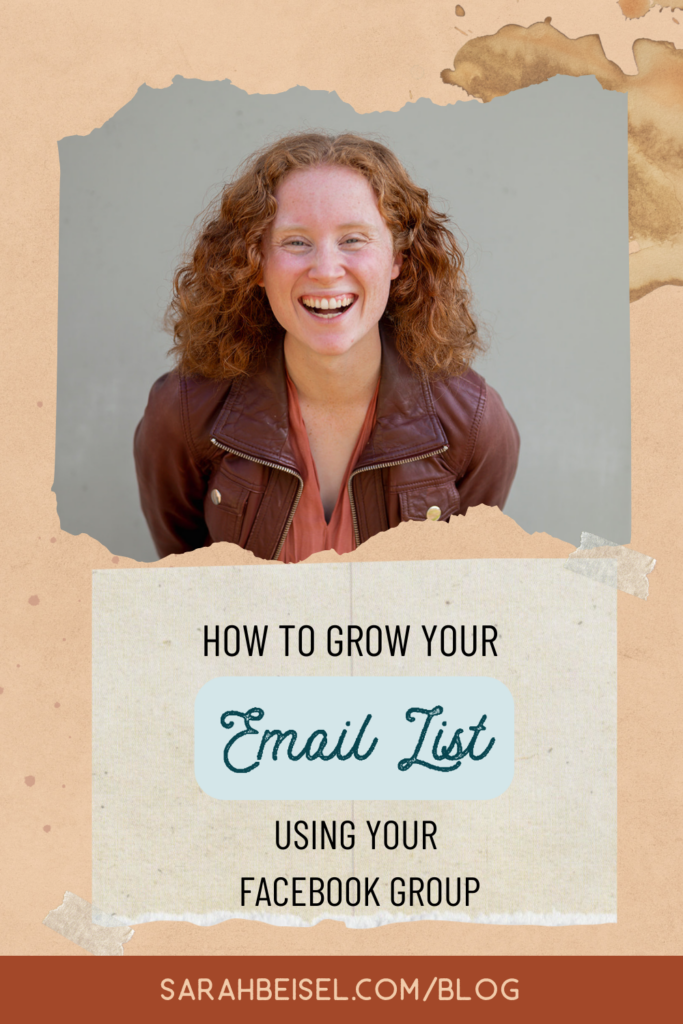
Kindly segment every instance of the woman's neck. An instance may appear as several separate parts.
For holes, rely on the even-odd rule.
[[[287,333],[284,342],[284,352],[287,371],[296,388],[301,403],[309,407],[323,406],[340,410],[346,407],[354,408],[361,404],[367,406],[374,393],[380,372],[382,350],[378,327],[342,354],[328,354],[315,352]]]

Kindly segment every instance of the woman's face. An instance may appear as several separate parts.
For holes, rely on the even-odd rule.
[[[380,213],[374,191],[362,174],[348,167],[321,166],[290,172],[275,192],[279,210],[264,239],[264,259],[261,283],[264,287],[275,317],[288,334],[288,339],[322,355],[343,354],[365,339],[378,335],[377,324],[387,305],[391,280],[398,276],[403,256],[394,253],[392,235]]]

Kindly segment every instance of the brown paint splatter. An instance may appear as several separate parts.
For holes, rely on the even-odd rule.
[[[38,595],[33,595],[28,599],[28,603],[33,606],[37,606],[40,602]]]
[[[544,18],[544,23],[546,24],[550,24],[552,21],[552,17],[550,16],[546,16],[548,17]]]
[[[628,19],[639,19],[648,13],[652,5],[650,0],[617,0],[619,6],[624,16]]]
[[[24,778],[24,780],[25,784],[29,787],[31,787],[35,784],[36,780],[34,776],[29,775]]]
[[[442,71],[442,81],[459,86],[485,102],[560,74],[572,76],[594,75],[604,89],[628,92],[629,114],[629,237],[638,243],[639,249],[631,258],[631,298],[632,302],[663,284],[683,284],[683,88],[683,51],[677,50],[672,43],[638,39],[632,48],[639,73],[627,76],[606,57],[597,34],[571,40],[545,22],[526,27],[507,25],[494,35],[471,39],[456,54],[453,70]]]
[[[51,831],[51,827],[50,825],[47,825],[43,826],[43,831],[47,833],[48,833]]]
[[[455,12],[456,16],[461,17],[465,16],[465,12],[464,8],[460,5],[456,5],[455,10]]]

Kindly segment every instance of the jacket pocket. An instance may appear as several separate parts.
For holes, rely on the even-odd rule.
[[[246,460],[224,461],[210,480],[204,504],[205,517],[211,538],[215,542],[224,541],[240,545],[248,520],[253,520],[265,489],[264,485],[258,478],[261,467],[253,467]]]
[[[402,521],[414,520],[421,521],[429,519],[447,520],[450,516],[458,513],[460,506],[460,498],[453,479],[430,482],[426,481],[419,487],[399,491],[399,499]]]

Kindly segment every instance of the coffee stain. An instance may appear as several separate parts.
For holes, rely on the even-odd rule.
[[[627,19],[639,19],[649,12],[652,5],[651,0],[618,0],[618,5],[624,15]]]
[[[635,245],[630,256],[630,295],[633,302],[665,284],[683,285],[683,52],[669,42],[637,39],[632,46],[638,74],[628,75],[606,57],[598,34],[571,39],[544,21],[525,27],[508,24],[492,35],[469,40],[456,54],[453,68],[442,71],[442,81],[461,87],[472,96],[487,102],[516,90],[547,81],[558,74],[572,76],[594,75],[604,89],[628,93],[629,215],[629,237]]]
[[[606,58],[598,35],[589,35],[573,40],[565,36],[546,22],[539,22],[527,28],[516,25],[506,25],[492,36],[483,36],[470,40],[459,49],[454,61],[454,68],[442,70],[441,77],[445,83],[460,86],[473,96],[487,102],[516,90],[544,82],[559,74],[578,76],[594,74],[604,89],[626,91],[626,76],[617,65]]]
[[[465,11],[461,5],[456,5],[455,10],[455,12],[456,16],[461,17],[465,16]]]

